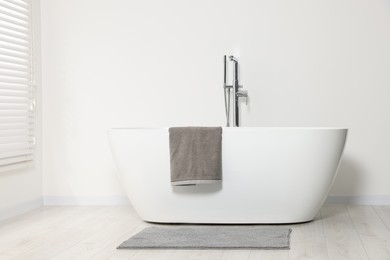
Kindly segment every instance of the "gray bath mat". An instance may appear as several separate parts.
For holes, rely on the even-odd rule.
[[[117,249],[290,249],[290,237],[291,229],[286,227],[254,226],[193,226],[191,227],[153,227],[147,228],[122,243]]]

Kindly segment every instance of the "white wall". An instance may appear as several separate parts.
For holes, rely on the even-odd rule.
[[[206,1],[154,0],[141,1],[113,0],[42,0],[43,98],[44,163],[43,194],[54,203],[57,197],[75,202],[74,197],[86,199],[115,198],[124,194],[114,174],[115,170],[109,149],[106,130],[112,127],[194,125],[223,125],[225,121],[222,84],[223,54],[233,54],[239,57],[241,68],[241,82],[249,92],[251,103],[242,113],[244,126],[346,126],[351,129],[343,163],[331,194],[344,195],[390,195],[390,47],[390,3],[386,0],[317,0],[267,0]]]
[[[36,110],[35,114],[36,118],[35,127],[36,143],[36,147],[34,163],[31,167],[0,173],[0,220],[19,214],[26,212],[30,210],[41,206],[43,202],[42,198],[42,129],[41,125],[42,119],[41,87],[40,68],[40,0],[32,0],[32,7],[34,34],[34,59],[35,79],[37,83],[36,90]]]

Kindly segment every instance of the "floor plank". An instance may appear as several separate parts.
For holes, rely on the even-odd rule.
[[[322,220],[323,224],[327,250],[329,259],[335,259],[339,260],[346,259],[356,260],[363,259],[369,259],[367,255],[357,232],[355,229],[351,219],[349,216],[347,208],[343,205],[336,204],[331,206],[329,204],[322,207],[321,212]]]
[[[202,259],[213,260],[217,260],[222,259],[223,255],[222,251],[220,250],[176,250],[170,258],[167,259],[174,260],[184,260],[182,259],[191,260],[198,260]]]
[[[118,260],[130,259],[135,255],[136,255],[138,251],[134,250],[118,250],[117,247],[123,242],[128,239],[132,236],[139,232],[144,228],[148,226],[149,224],[144,222],[140,219],[139,218],[134,220],[135,224],[136,222],[135,228],[129,230],[125,233],[119,237],[113,240],[110,244],[105,247],[104,247],[98,252],[89,259],[93,260],[109,260],[107,259]]]
[[[290,247],[293,249],[288,252],[288,260],[307,260],[311,259],[320,260],[324,260],[328,259],[328,256],[326,246],[325,235],[324,235],[322,219],[320,214],[318,214],[313,221],[307,223],[297,224],[291,226],[293,233],[291,237]]]
[[[253,260],[257,259],[266,260],[287,260],[288,258],[288,251],[284,250],[251,250],[248,259]]]
[[[353,223],[356,230],[359,235],[364,247],[367,254],[370,259],[390,259],[390,232],[384,223],[375,211],[373,207],[365,206],[348,206],[348,211]]]
[[[83,237],[83,239],[79,242],[71,247],[63,251],[52,258],[57,260],[64,259],[87,259],[93,256],[97,253],[101,251],[101,248],[108,246],[111,242],[125,233],[130,229],[134,228],[138,224],[130,219],[128,210],[124,210],[123,212],[115,212],[115,214],[111,214],[112,218],[106,218],[99,222],[100,226],[96,231],[91,233],[90,228],[84,229],[89,234]]]
[[[101,208],[100,211],[92,209],[88,213],[76,215],[63,224],[53,228],[52,232],[48,232],[35,237],[23,246],[18,247],[15,251],[19,254],[11,259],[51,259],[60,254],[69,248],[77,244],[81,241],[98,232],[112,221],[116,221],[122,217],[123,218],[128,215],[116,210],[114,215],[109,208]]]
[[[390,206],[373,206],[374,209],[385,225],[390,232]]]
[[[21,254],[31,249],[47,242],[47,241],[38,239],[40,238],[53,233],[53,230],[57,229],[61,226],[65,228],[72,224],[73,222],[68,220],[72,218],[76,220],[95,216],[97,212],[102,211],[102,208],[96,208],[96,212],[88,207],[76,207],[72,208],[67,208],[62,210],[58,209],[51,214],[37,219],[33,218],[21,223],[19,227],[15,227],[7,232],[2,232],[0,235],[0,255],[11,257]],[[87,212],[91,210],[91,214]],[[74,225],[78,225],[77,221]]]

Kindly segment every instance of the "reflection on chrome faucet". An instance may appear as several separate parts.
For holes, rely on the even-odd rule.
[[[224,86],[223,84],[224,89],[225,105],[226,118],[227,122],[226,126],[230,126],[230,110],[231,91],[233,91],[233,127],[239,127],[240,125],[239,101],[239,98],[246,98],[246,104],[248,100],[248,91],[239,89],[244,87],[239,85],[238,72],[238,63],[237,59],[233,56],[229,56],[229,60],[233,62],[233,85],[226,85],[227,78],[226,67],[227,69],[226,56],[224,54]]]

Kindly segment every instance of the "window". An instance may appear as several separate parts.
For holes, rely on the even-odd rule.
[[[30,0],[0,0],[0,172],[6,170],[13,169],[28,165],[33,160],[34,152],[34,99],[32,47],[32,28],[31,5]]]

